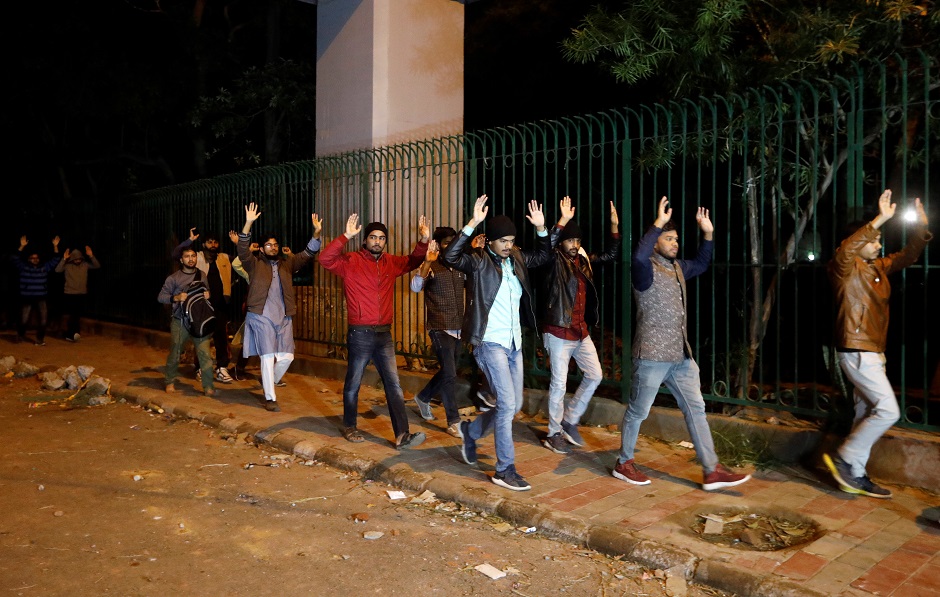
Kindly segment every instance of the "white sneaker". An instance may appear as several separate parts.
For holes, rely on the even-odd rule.
[[[223,383],[232,383],[233,379],[225,367],[219,367],[216,372],[216,376],[215,377],[216,381]]]

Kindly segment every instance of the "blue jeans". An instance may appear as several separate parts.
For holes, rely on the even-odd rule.
[[[435,395],[440,395],[443,403],[448,425],[459,423],[460,418],[456,403],[455,389],[456,375],[456,361],[461,341],[442,330],[432,330],[428,332],[441,368],[438,371],[418,394],[418,398],[424,402],[429,402]]]
[[[173,317],[171,321],[171,344],[165,370],[165,381],[167,385],[175,382],[178,372],[180,356],[184,345],[189,339],[193,341],[195,352],[201,371],[201,379],[204,390],[213,388],[213,377],[214,373],[212,360],[209,350],[211,335],[201,337],[192,337],[179,318]]]
[[[694,360],[688,358],[677,362],[662,362],[633,358],[632,395],[621,424],[622,442],[618,463],[622,463],[633,459],[635,447],[641,424],[647,417],[661,385],[665,384],[675,398],[683,415],[698,458],[706,474],[715,471],[718,461],[705,413],[705,403],[701,393],[699,369]]]
[[[470,439],[476,441],[488,433],[491,427],[494,429],[496,456],[496,472],[501,473],[514,464],[514,446],[512,436],[512,424],[515,414],[521,409],[523,401],[523,362],[521,350],[510,350],[496,343],[484,342],[474,348],[474,354],[479,366],[489,382],[492,393],[496,396],[496,407],[480,415],[469,424],[467,432]]]
[[[379,332],[366,328],[350,328],[347,334],[348,363],[343,392],[344,404],[343,422],[345,427],[355,427],[357,420],[358,396],[364,371],[371,360],[374,364],[382,380],[393,429],[396,439],[409,432],[409,427],[402,389],[399,378],[393,340],[390,332]]]
[[[590,336],[579,340],[566,340],[546,332],[543,337],[544,345],[549,354],[551,371],[551,381],[548,396],[548,412],[549,416],[548,435],[553,435],[562,431],[561,425],[562,419],[573,425],[578,424],[592,397],[603,378],[603,374],[595,346]],[[566,405],[564,399],[567,387],[569,364],[572,357],[585,375],[571,399]]]

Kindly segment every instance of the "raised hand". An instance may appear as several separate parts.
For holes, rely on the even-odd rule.
[[[322,230],[323,221],[316,212],[311,215],[311,220],[314,230],[313,238],[319,238]]]
[[[672,216],[672,209],[669,205],[669,202],[666,196],[663,196],[659,202],[658,215],[654,223],[657,228],[661,228],[668,222],[669,222]]]
[[[915,198],[915,212],[917,219],[922,225],[926,226],[928,223],[928,218],[922,203],[919,198]]]
[[[52,240],[52,243],[57,253],[58,246],[60,242],[60,238],[57,234]]]
[[[572,201],[569,196],[565,196],[560,203],[560,217],[558,223],[561,227],[574,218],[576,208],[572,206]]]
[[[247,206],[245,207],[246,223],[252,223],[260,217],[261,213],[258,205],[252,202]]]
[[[709,217],[709,210],[699,206],[696,216],[696,221],[707,239],[709,239],[714,231],[714,226]]]
[[[292,252],[289,246],[283,246],[281,250],[282,250],[282,253],[286,256],[291,254]]]
[[[418,223],[418,234],[420,242],[427,242],[430,237],[430,230],[428,220],[425,215],[420,215]]]
[[[879,213],[871,223],[872,227],[876,229],[892,218],[895,214],[897,207],[896,203],[891,203],[892,193],[890,189],[886,189],[879,198],[878,205]]]
[[[525,217],[540,231],[544,229],[545,219],[541,204],[534,200],[529,202],[528,209],[530,214]]]
[[[486,240],[486,234],[480,234],[476,236],[471,240],[471,247],[474,249],[481,249],[485,246]]]
[[[189,232],[189,240],[194,242],[197,238],[198,240],[199,234],[195,234],[196,228],[197,227],[192,227]]]
[[[610,201],[610,216],[611,224],[615,231],[619,224],[619,217],[615,206],[613,201]]]
[[[63,253],[63,257],[67,258],[70,254],[71,250],[68,248],[66,248]]]
[[[427,252],[426,251],[425,261],[429,262],[433,262],[437,260],[440,252],[440,248],[438,244],[435,240],[431,240],[429,244]]]
[[[359,217],[357,213],[352,213],[349,217],[346,224],[346,230],[345,235],[350,239],[355,236],[360,232],[362,227],[359,223]]]
[[[479,197],[475,202],[473,216],[469,224],[470,226],[475,227],[484,221],[488,211],[488,207],[486,204],[488,197],[484,194]]]
[[[27,236],[23,235],[20,239],[20,245],[19,249],[21,250],[27,246],[28,242]]]
[[[91,257],[94,255],[90,246],[86,245],[85,248],[85,252],[87,256]]]
[[[234,230],[230,230],[228,234],[229,237],[231,241],[232,242],[237,244],[239,239],[238,235]]]

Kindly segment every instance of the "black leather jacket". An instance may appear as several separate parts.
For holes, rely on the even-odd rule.
[[[578,281],[575,269],[575,262],[567,257],[557,245],[561,229],[554,227],[550,235],[554,259],[546,281],[547,299],[544,324],[565,328],[572,327],[572,312],[578,288]],[[595,325],[599,322],[598,299],[597,290],[593,283],[593,266],[615,263],[619,255],[621,244],[621,236],[613,237],[607,249],[601,254],[590,254],[586,260],[582,254],[579,260],[580,270],[587,280],[586,288],[585,323],[589,326]]]
[[[486,330],[489,314],[502,281],[502,269],[498,257],[485,248],[481,251],[467,253],[464,248],[472,238],[461,231],[440,257],[442,263],[467,274],[466,297],[466,306],[461,339],[473,345],[480,345]],[[550,236],[537,237],[536,251],[524,252],[514,246],[509,258],[513,260],[514,270],[524,290],[520,306],[520,317],[522,324],[532,328],[536,328],[536,319],[532,301],[533,296],[528,269],[547,263],[552,258]]]

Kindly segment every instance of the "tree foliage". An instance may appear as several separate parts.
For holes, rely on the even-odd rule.
[[[231,89],[222,87],[215,96],[200,98],[191,115],[191,123],[194,127],[208,129],[212,139],[208,144],[207,158],[231,160],[236,166],[270,164],[285,160],[308,158],[312,156],[315,137],[315,73],[311,65],[279,58],[270,64],[250,67],[233,83]],[[274,126],[265,131],[264,120],[266,115],[272,115]],[[258,139],[264,140],[264,145],[259,147]]]
[[[732,374],[736,396],[747,393],[776,301],[780,272],[795,263],[799,243],[824,197],[833,202],[832,182],[851,152],[860,148],[886,165],[888,180],[865,179],[878,189],[891,186],[893,177],[901,177],[940,158],[936,119],[925,118],[924,89],[934,94],[940,85],[936,70],[940,44],[940,20],[932,0],[837,0],[824,3],[786,0],[643,0],[596,5],[562,43],[563,54],[572,62],[601,64],[617,80],[630,86],[659,88],[661,102],[680,97],[721,95],[736,105],[735,115],[721,120],[712,134],[717,135],[720,153],[704,153],[699,149],[711,145],[693,134],[674,144],[677,131],[663,131],[661,140],[647,144],[636,163],[646,170],[669,169],[679,160],[691,158],[726,162],[739,157],[738,185],[745,191],[741,200],[745,212],[750,285],[742,307],[747,331],[736,353],[743,355]],[[815,118],[809,109],[784,101],[769,101],[757,106],[749,100],[788,83],[799,88],[804,81],[823,91],[827,101],[840,107],[831,114]],[[789,143],[745,144],[735,132],[747,129],[759,131],[777,119],[792,131]],[[886,102],[880,111],[862,115],[856,139],[846,139],[849,121],[858,118],[843,92],[854,98],[860,90]],[[779,266],[772,275],[763,275],[761,266],[764,252]],[[924,65],[934,67],[933,78],[926,80]],[[920,90],[920,97],[903,97],[908,90]]]
[[[722,94],[796,78],[830,79],[850,68],[850,62],[865,60],[878,62],[923,51],[935,57],[940,46],[940,18],[932,0],[842,0],[821,3],[794,0],[641,0],[637,2],[611,2],[593,7],[561,45],[566,59],[582,63],[601,63],[617,80],[633,85],[641,83],[660,86],[666,96]]]

